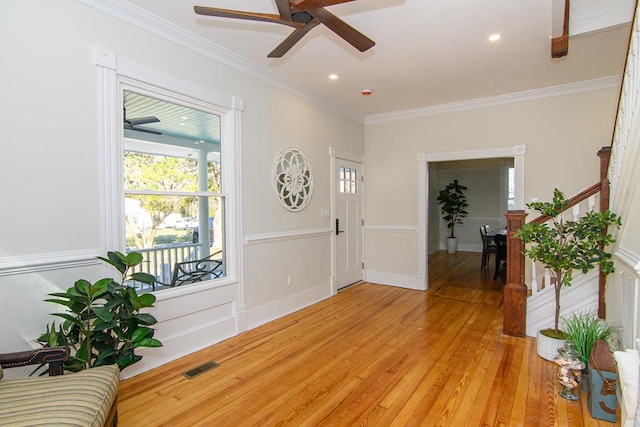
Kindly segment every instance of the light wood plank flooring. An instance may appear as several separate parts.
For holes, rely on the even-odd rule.
[[[365,283],[347,288],[334,297],[218,344],[123,382],[119,394],[119,426],[359,426],[611,426],[615,424],[594,420],[588,413],[585,396],[578,402],[570,402],[556,395],[560,388],[555,379],[553,365],[536,356],[534,339],[502,336],[502,280],[492,281],[492,268],[480,273],[480,254],[456,254],[436,253],[429,260],[430,290],[423,292]],[[218,362],[221,366],[193,379],[186,379],[181,373],[211,360]]]

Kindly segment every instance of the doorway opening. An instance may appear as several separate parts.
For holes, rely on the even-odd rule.
[[[505,161],[505,167],[513,169],[511,173],[513,188],[511,205],[513,209],[524,209],[524,159],[527,147],[522,145],[513,147],[459,152],[437,153],[418,153],[419,166],[418,181],[418,271],[417,280],[419,289],[428,290],[428,254],[433,246],[430,239],[429,226],[435,219],[439,222],[440,211],[436,202],[432,199],[437,196],[437,191],[434,196],[431,183],[435,176],[433,172],[441,162],[451,162],[474,161],[479,163],[493,161],[488,159],[509,159],[510,164]],[[508,193],[505,189],[503,192],[508,199]],[[509,173],[507,169],[507,180]]]

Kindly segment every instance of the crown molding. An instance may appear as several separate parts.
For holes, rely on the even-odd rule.
[[[438,115],[473,109],[483,108],[500,105],[527,101],[591,91],[620,86],[621,82],[621,76],[611,76],[603,78],[580,82],[525,91],[492,97],[482,98],[453,103],[432,106],[367,116],[365,120],[365,125]]]
[[[76,0],[80,3],[160,37],[267,83],[296,95],[349,120],[366,125],[449,113],[453,112],[570,94],[619,86],[621,81],[621,77],[613,76],[587,81],[479,99],[379,114],[364,117],[354,113],[343,106],[332,102],[298,85],[292,81],[270,70],[231,51],[124,0]],[[590,14],[591,18],[583,18],[590,23],[581,24],[581,32],[590,31],[583,28],[592,28],[624,22],[628,13],[626,4],[619,4],[615,11],[605,16]]]
[[[77,0],[78,2],[174,43],[274,86],[292,93],[305,99],[327,110],[357,123],[364,123],[364,117],[351,112],[343,106],[332,102],[296,84],[292,81],[274,72],[227,49],[191,32],[124,0]]]

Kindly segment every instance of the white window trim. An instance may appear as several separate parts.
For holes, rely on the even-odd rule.
[[[208,89],[139,65],[121,58],[114,52],[96,48],[94,52],[94,61],[99,73],[98,81],[99,103],[98,113],[100,142],[104,161],[100,163],[101,194],[101,248],[103,254],[110,250],[124,251],[124,199],[122,154],[123,150],[122,112],[122,88],[149,95],[160,95],[177,102],[209,111],[220,116],[222,132],[222,187],[225,198],[225,249],[227,253],[226,277],[220,281],[216,280],[215,285],[224,285],[237,282],[241,283],[242,265],[240,238],[242,234],[241,216],[241,113],[244,109],[244,100],[239,97],[223,95]],[[159,295],[170,292],[175,296],[200,291],[204,285],[165,291]],[[239,311],[244,310],[244,293],[241,285],[236,305]]]

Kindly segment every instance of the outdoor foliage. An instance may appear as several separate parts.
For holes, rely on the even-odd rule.
[[[560,293],[562,286],[570,286],[572,281],[574,269],[586,273],[597,266],[606,275],[614,272],[614,264],[609,253],[604,252],[605,247],[614,242],[613,236],[606,230],[611,226],[619,227],[621,223],[620,218],[615,214],[609,211],[597,212],[590,211],[577,220],[565,220],[562,214],[567,208],[569,201],[560,190],[555,188],[553,202],[531,202],[527,207],[551,218],[546,223],[531,222],[526,224],[515,235],[523,240],[525,244],[532,243],[522,252],[529,258],[542,262],[550,272],[555,288],[555,296],[556,304],[554,322],[554,329],[558,332],[558,326],[560,310]]]
[[[195,192],[199,190],[198,163],[195,159],[131,152],[124,152],[124,180],[126,189],[143,191],[148,190],[162,192]],[[178,213],[189,217],[198,212],[198,198],[194,196],[184,196],[176,197],[160,195],[130,195],[126,197],[137,200],[140,204],[140,208],[149,213],[152,223],[149,228],[143,229],[136,225],[132,218],[126,217],[126,225],[128,234],[133,240],[137,248],[148,248],[154,246],[158,228],[171,213]],[[220,163],[209,161],[207,165],[207,191],[219,193],[221,176]],[[218,206],[209,206],[210,216],[214,216]]]
[[[443,218],[447,223],[447,228],[451,229],[450,238],[454,238],[454,228],[456,224],[463,224],[462,218],[468,215],[468,213],[465,209],[469,206],[468,205],[464,192],[468,188],[460,184],[456,178],[454,181],[450,183],[442,190],[441,189],[437,198],[438,202],[441,206],[441,211]]]
[[[142,347],[159,347],[163,344],[153,337],[155,331],[149,327],[157,322],[154,316],[139,312],[145,308],[152,307],[157,298],[152,294],[138,295],[135,289],[126,285],[128,281],[133,280],[143,283],[152,283],[156,278],[146,273],[129,273],[131,268],[141,263],[143,259],[141,254],[134,252],[125,255],[119,252],[108,252],[108,258],[97,257],[112,266],[121,274],[121,284],[110,278],[105,278],[92,283],[82,278],[64,292],[48,294],[54,298],[45,300],[68,307],[65,313],[52,313],[65,321],[57,327],[55,321],[46,327],[46,332],[37,339],[39,343],[45,346],[69,346],[72,350],[72,355],[65,365],[65,370],[76,371],[102,365],[117,364],[121,370],[139,361],[143,357],[134,353],[135,349]]]
[[[589,312],[583,313],[575,313],[568,318],[563,318],[561,323],[565,336],[566,340],[575,344],[580,360],[588,366],[588,359],[597,340],[609,340],[616,336],[619,328],[608,324],[604,320],[600,319],[594,314]]]

